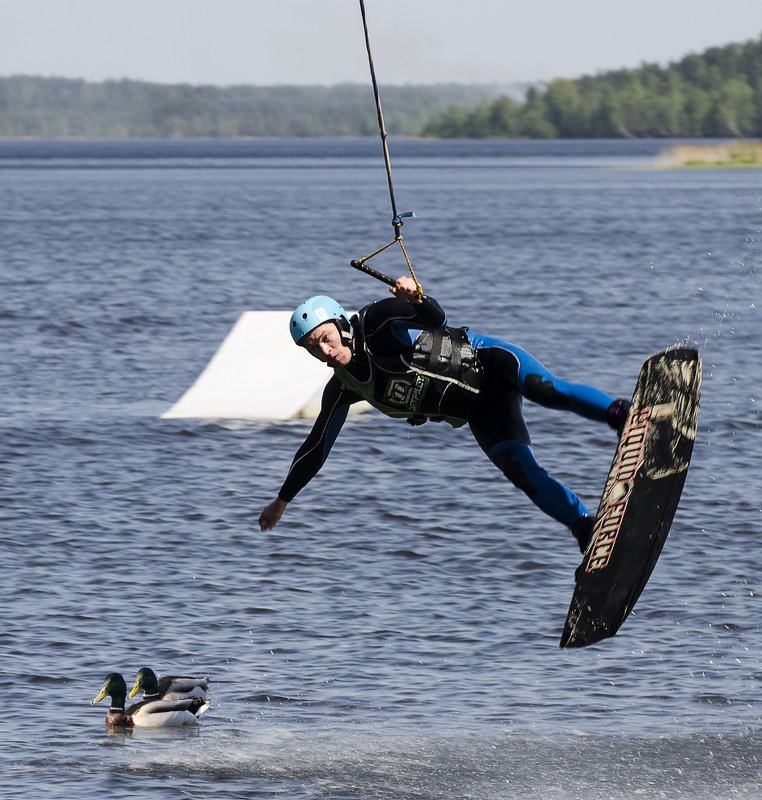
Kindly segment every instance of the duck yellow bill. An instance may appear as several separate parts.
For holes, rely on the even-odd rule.
[[[128,695],[128,698],[132,698],[140,691],[141,685],[140,681],[138,680],[137,679],[135,683]]]
[[[104,686],[95,698],[91,702],[91,704],[95,704],[103,700],[107,696],[108,692],[106,687]]]

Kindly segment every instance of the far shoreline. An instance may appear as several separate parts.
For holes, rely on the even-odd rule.
[[[671,146],[662,152],[660,167],[665,168],[692,169],[755,169],[762,168],[762,141],[741,139],[729,142],[709,143],[705,142],[693,144],[683,143]]]
[[[574,151],[574,145],[585,147],[587,155],[594,154],[596,142],[600,144],[602,150],[614,143],[647,143],[648,154],[652,160],[648,166],[640,164],[640,168],[673,169],[762,169],[762,139],[674,139],[655,137],[580,138],[576,137],[540,138],[476,137],[468,139],[403,134],[392,137],[395,142],[422,143],[427,142],[444,144],[450,142],[467,143],[524,143],[542,147],[543,143],[550,147],[555,143],[568,143]],[[33,146],[37,144],[83,145],[90,144],[105,146],[151,143],[164,147],[172,143],[204,142],[209,143],[274,143],[298,140],[353,143],[352,150],[356,149],[356,144],[376,142],[378,134],[323,136],[260,136],[256,135],[220,136],[128,136],[124,137],[71,135],[49,136],[27,135],[0,136],[0,145],[24,144]]]

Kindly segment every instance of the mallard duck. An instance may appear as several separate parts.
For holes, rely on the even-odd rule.
[[[164,676],[159,679],[151,668],[143,667],[138,671],[134,685],[128,696],[130,699],[143,689],[143,700],[169,700],[193,698],[206,699],[206,693],[209,687],[209,682],[207,678],[202,678],[183,676]]]
[[[100,691],[90,703],[95,705],[109,695],[111,699],[111,706],[106,716],[106,724],[112,727],[172,727],[197,724],[197,716],[207,710],[209,703],[201,698],[189,698],[178,700],[142,700],[125,709],[125,702],[127,690],[125,680],[120,673],[110,673],[106,678]]]

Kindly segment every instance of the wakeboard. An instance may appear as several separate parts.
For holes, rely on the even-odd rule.
[[[642,367],[598,508],[590,542],[576,576],[576,584],[560,643],[561,648],[583,647],[614,635],[627,618],[645,586],[661,553],[677,508],[689,466],[697,429],[702,370],[698,350],[685,347],[672,347],[649,357]]]

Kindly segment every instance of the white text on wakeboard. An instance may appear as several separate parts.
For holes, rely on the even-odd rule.
[[[618,447],[616,460],[604,490],[602,507],[596,519],[593,534],[593,542],[588,560],[585,567],[586,573],[605,568],[608,564],[616,542],[633,488],[635,478],[643,463],[645,447],[652,407],[645,407],[633,411],[624,430]]]

